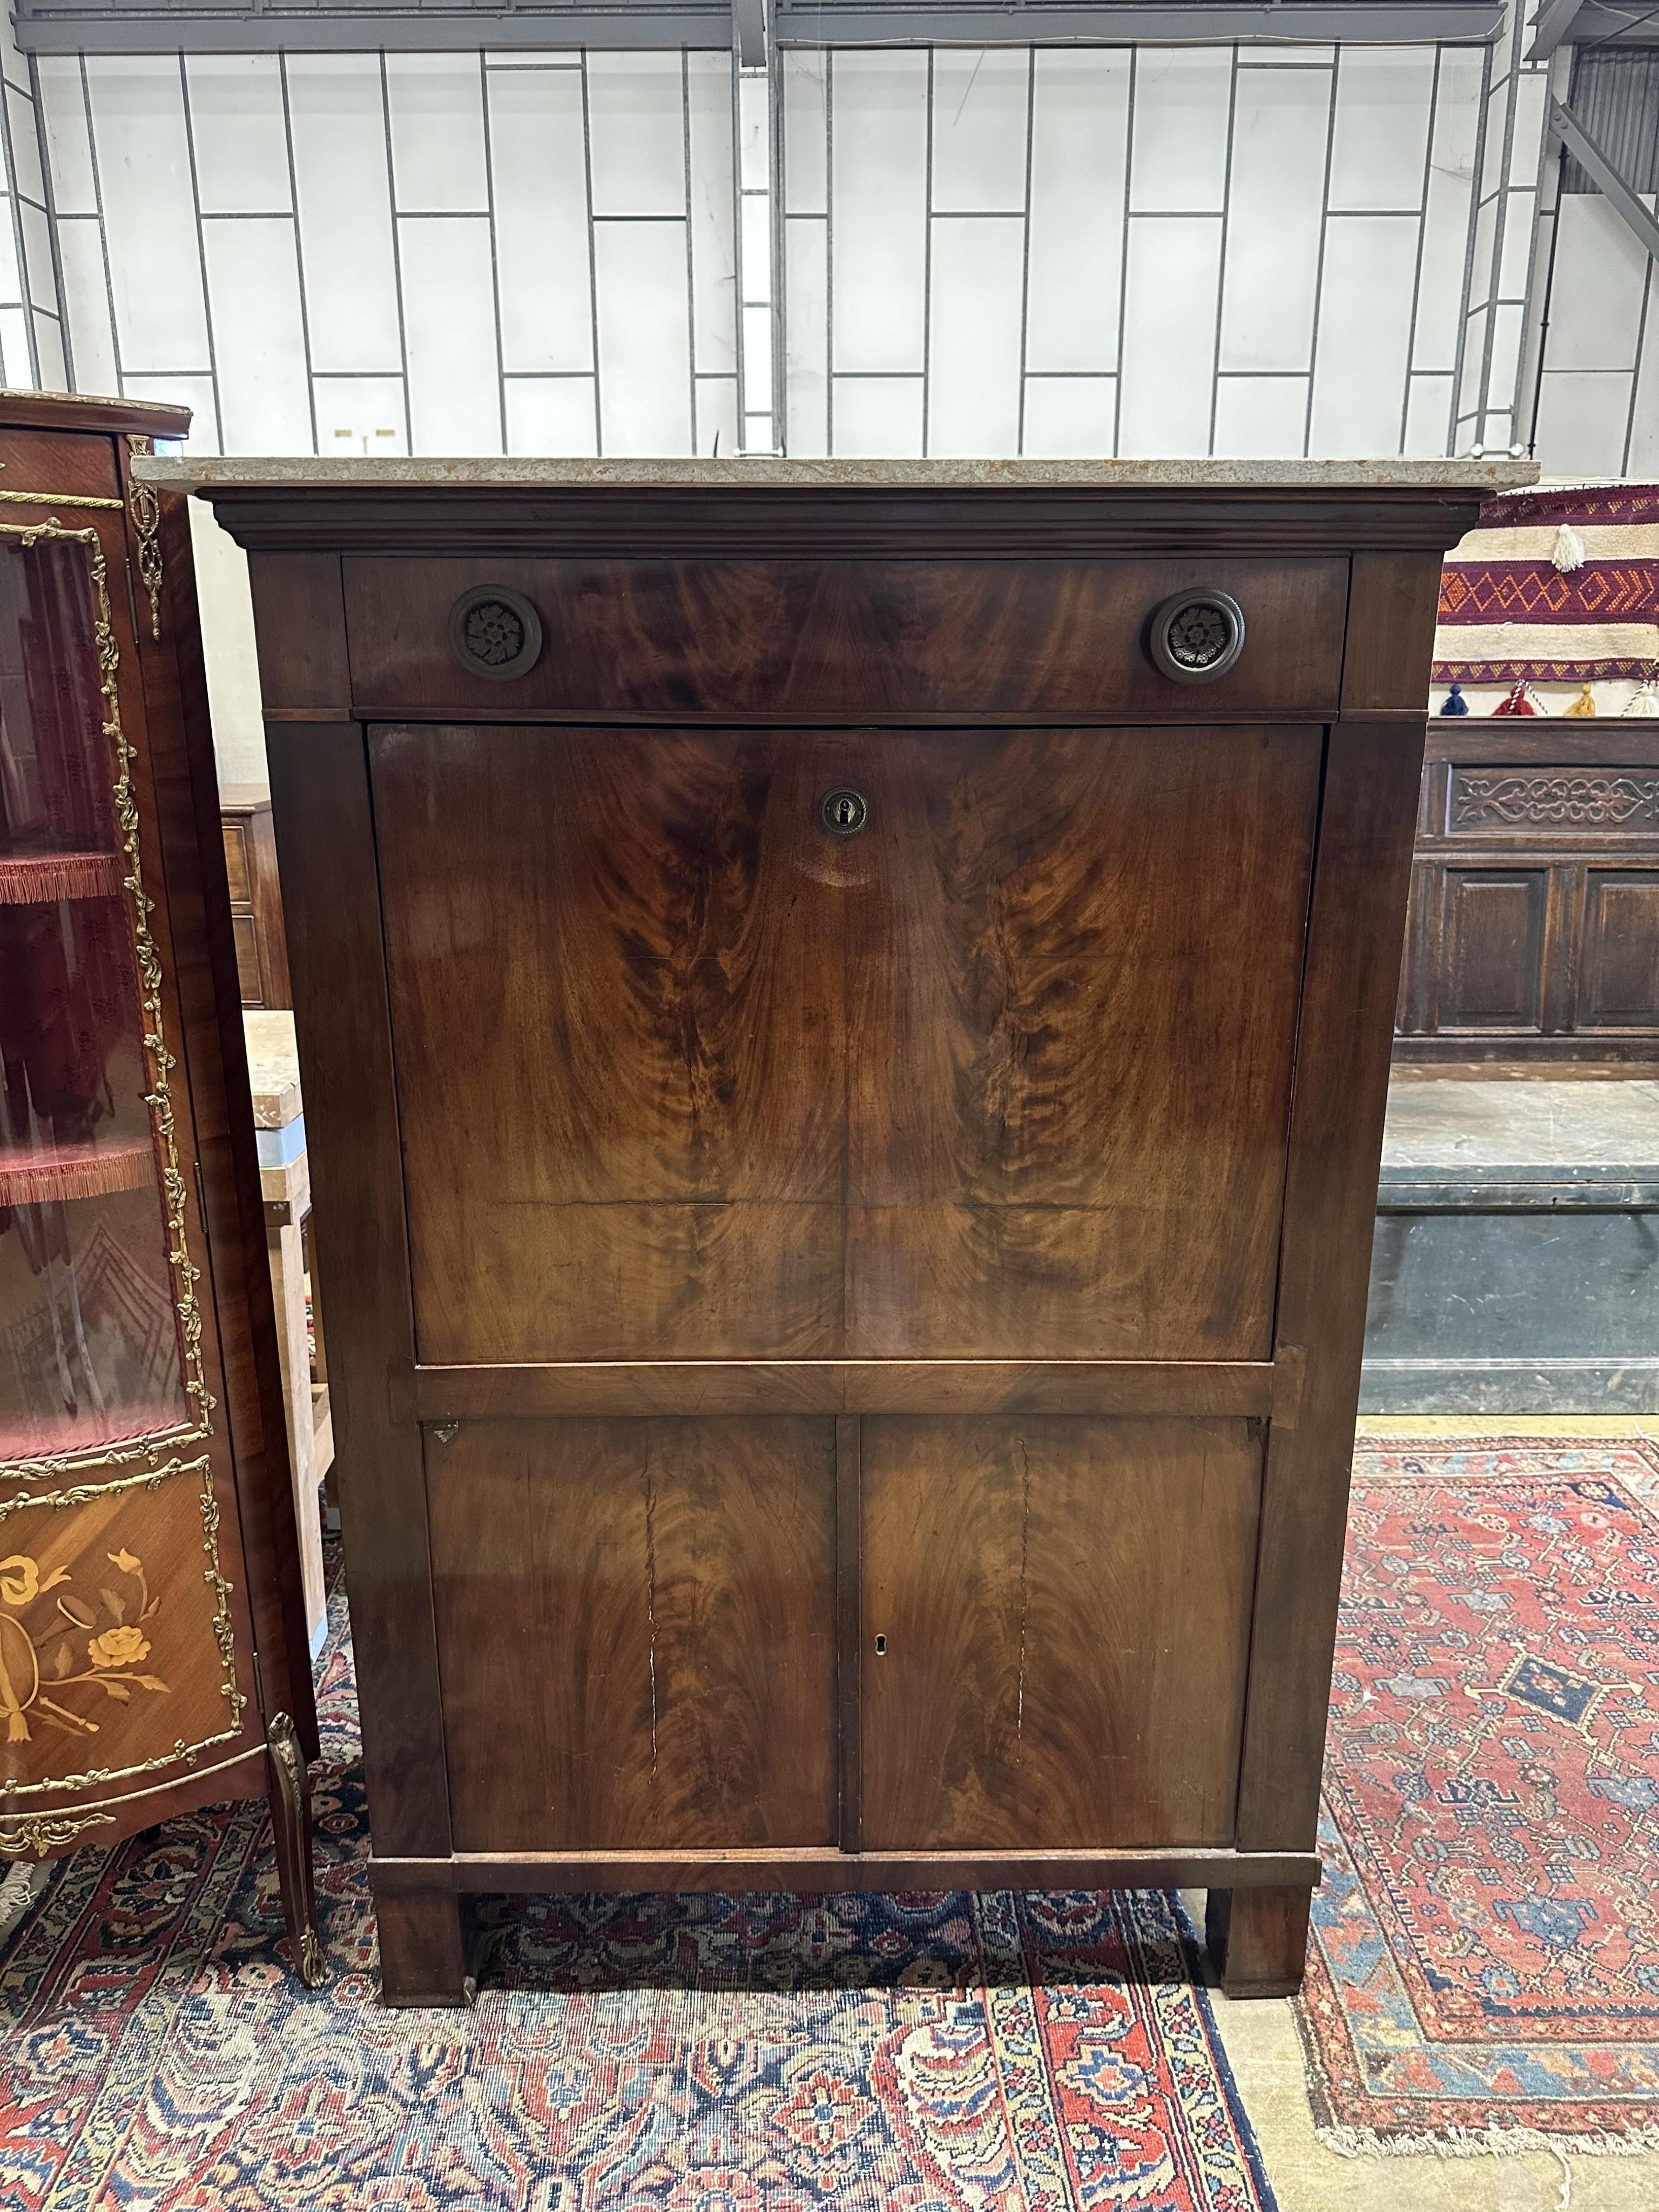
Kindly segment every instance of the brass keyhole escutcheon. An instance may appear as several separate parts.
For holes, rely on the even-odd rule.
[[[820,814],[823,825],[833,836],[846,836],[855,835],[865,827],[868,816],[867,802],[862,793],[848,786],[830,790],[821,801]]]

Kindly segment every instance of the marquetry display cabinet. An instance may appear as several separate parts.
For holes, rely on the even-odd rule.
[[[313,1904],[307,1765],[317,1746],[258,1169],[185,501],[132,483],[132,459],[189,425],[180,409],[8,392],[0,401],[0,1856],[46,1856],[118,1838],[203,1802],[270,1793],[281,1886],[296,1965],[308,1982],[322,1974]]]
[[[384,1992],[392,2002],[463,2002],[470,1990],[464,1895],[501,1888],[1201,1885],[1233,1990],[1285,1990],[1301,1976],[1384,1100],[1441,558],[1510,465],[331,464],[155,464],[155,482],[198,484],[250,556],[325,1299],[373,1826]]]

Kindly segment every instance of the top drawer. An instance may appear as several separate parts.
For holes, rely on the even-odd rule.
[[[517,561],[483,558],[347,557],[343,568],[353,710],[362,717],[525,718],[539,713],[803,719],[1022,716],[1194,722],[1335,714],[1340,686],[1349,569],[1346,558],[994,561]],[[1212,681],[1179,681],[1156,667],[1147,645],[1150,617],[1170,597],[1195,588],[1225,593],[1243,612],[1245,640],[1235,664]],[[520,672],[493,676],[464,662],[465,640],[451,641],[467,595],[493,586],[529,605],[542,641]],[[486,606],[473,626],[473,646],[502,656],[519,638],[520,615],[502,619]]]

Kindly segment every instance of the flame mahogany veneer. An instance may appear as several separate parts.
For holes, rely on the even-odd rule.
[[[331,1347],[388,2002],[465,2000],[465,1894],[495,1888],[1200,1884],[1235,1992],[1285,1990],[1300,1979],[1390,1038],[1441,552],[1472,525],[1491,470],[1172,473],[1165,484],[1011,467],[981,486],[941,471],[569,470],[277,471],[228,463],[194,475],[251,556]],[[1212,684],[1170,681],[1145,649],[1152,611],[1189,586],[1231,593],[1248,625],[1238,665]],[[483,585],[529,603],[544,637],[528,672],[499,681],[462,665],[450,611]],[[827,793],[864,801],[856,835],[825,827]]]

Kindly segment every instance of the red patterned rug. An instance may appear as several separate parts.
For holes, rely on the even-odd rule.
[[[1309,1978],[1299,2009],[1320,2124],[1341,2143],[1437,2142],[1492,2130],[1534,2130],[1578,2149],[1659,2148],[1659,1448],[1637,1442],[1603,1445],[1494,1438],[1477,1443],[1364,1444],[1358,1453],[1325,1777],[1324,1887],[1316,1896]]]
[[[282,1967],[269,1840],[258,1808],[210,1808],[107,1852],[72,1856],[0,1960],[0,2207],[6,2212],[1273,2212],[1176,1900],[1161,1893],[860,1898],[569,1898],[496,1905],[497,1947],[473,2012],[389,2012],[380,2008],[349,1644],[337,1595],[320,1685],[325,1759],[316,1803],[328,1984],[307,1992]]]

